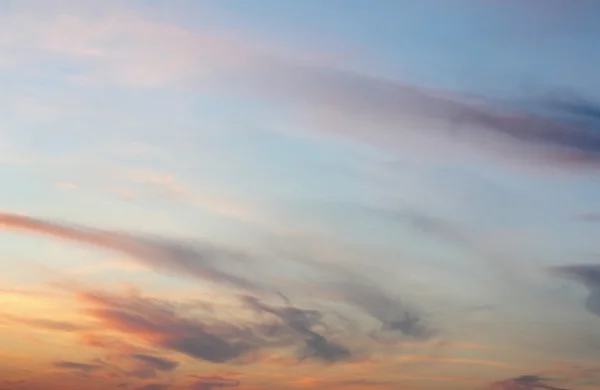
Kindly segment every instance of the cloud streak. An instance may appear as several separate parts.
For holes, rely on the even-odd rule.
[[[232,271],[240,261],[251,261],[248,257],[230,251],[226,249],[208,245],[196,246],[164,239],[143,237],[119,232],[88,227],[59,224],[41,219],[10,213],[0,212],[0,226],[17,231],[26,231],[69,241],[81,243],[129,255],[141,264],[165,273],[185,277],[192,277],[205,281],[209,281],[253,294],[276,296],[276,290],[272,287],[241,276],[235,275]],[[436,332],[424,322],[423,316],[405,302],[387,292],[383,287],[363,276],[344,268],[328,266],[322,263],[307,260],[305,264],[312,267],[321,274],[332,278],[328,283],[317,283],[314,287],[331,294],[351,306],[379,321],[384,331],[397,331],[414,338],[425,339],[429,338]],[[345,356],[348,352],[341,346],[329,345],[316,334],[312,334],[313,345],[306,351],[333,361]],[[256,309],[267,311],[285,321],[291,319],[290,313],[266,306],[262,306],[256,301],[247,300],[246,303]],[[325,350],[316,351],[320,348],[329,349],[332,354],[327,358]]]
[[[222,264],[232,260],[239,261],[245,259],[241,254],[234,253],[215,246],[206,245],[200,248],[173,241],[155,238],[146,238],[123,233],[92,228],[68,226],[16,214],[0,212],[0,226],[14,230],[28,231],[69,241],[77,242],[129,255],[143,264],[159,271],[186,277],[193,277],[204,280],[210,280],[240,289],[252,291],[262,290],[258,285],[242,277],[236,276],[222,269]]]
[[[7,16],[4,25],[10,26],[18,21],[24,33],[16,36],[10,29],[6,31],[5,46],[54,53],[78,64],[91,63],[86,80],[97,80],[135,87],[151,87],[187,84],[199,86],[217,85],[220,90],[287,105],[291,109],[318,119],[321,128],[335,135],[370,143],[386,149],[410,151],[415,141],[438,147],[442,145],[470,145],[471,149],[509,159],[524,161],[545,161],[557,166],[597,165],[600,160],[600,136],[598,132],[598,105],[584,101],[548,104],[553,113],[570,113],[570,118],[540,115],[518,108],[509,109],[488,101],[479,101],[451,92],[436,91],[343,68],[324,65],[257,49],[251,41],[235,40],[204,31],[192,30],[148,19],[124,9],[93,17],[88,13],[72,14],[68,17],[55,10],[42,19],[21,9],[19,14]]]
[[[101,369],[102,366],[83,363],[67,361],[56,361],[58,362],[53,362],[53,366],[60,369],[71,370],[87,374],[94,371]]]

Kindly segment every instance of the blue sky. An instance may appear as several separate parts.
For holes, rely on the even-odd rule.
[[[0,366],[10,390],[89,386],[151,390],[238,387],[242,390],[275,389],[599,389],[600,248],[596,237],[600,215],[600,115],[596,103],[600,97],[597,1],[530,0],[316,1],[261,0],[183,1],[0,1],[0,171],[5,183],[0,195],[0,323],[0,354],[12,362]]]

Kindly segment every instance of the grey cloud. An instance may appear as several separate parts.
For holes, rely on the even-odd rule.
[[[177,369],[179,362],[170,359],[162,358],[142,353],[131,354],[122,357],[131,360],[135,363],[133,368],[129,369],[123,369],[117,365],[110,365],[113,370],[127,377],[132,377],[142,379],[157,378],[161,372],[171,372]]]
[[[190,390],[211,390],[215,388],[238,387],[241,383],[237,380],[229,379],[219,376],[207,376],[203,377],[196,377],[198,380],[190,386]]]
[[[573,265],[554,267],[551,271],[557,275],[577,281],[587,287],[589,294],[585,301],[585,308],[597,316],[600,316],[600,265],[594,264],[580,264],[578,265]]]
[[[226,338],[222,336],[206,333],[197,332],[196,334],[169,337],[163,341],[162,346],[166,348],[172,349],[188,355],[195,358],[208,361],[215,363],[223,363],[235,359],[244,355],[255,346],[245,341],[230,341]]]
[[[231,324],[220,323],[212,329],[201,321],[183,318],[175,306],[163,301],[155,301],[144,299],[140,297],[121,297],[104,294],[97,294],[87,293],[84,298],[95,306],[90,313],[113,328],[149,341],[163,348],[173,350],[195,358],[216,363],[223,363],[240,357],[255,347],[251,335],[245,333],[243,329]]]
[[[354,280],[356,281],[346,281],[339,283],[332,283],[331,287],[340,293],[344,301],[364,312],[381,322],[382,326],[382,330],[393,331],[399,331],[408,336],[419,339],[427,339],[434,335],[433,329],[426,325],[417,311],[411,308],[398,297],[394,297],[372,282]]]
[[[171,388],[171,386],[166,384],[154,383],[150,384],[147,384],[137,388],[134,390],[167,390]]]
[[[555,387],[545,383],[549,380],[536,375],[524,375],[519,377],[493,383],[487,389],[494,390],[539,390],[543,389],[548,390],[568,390],[570,389]]]
[[[307,283],[310,288],[319,292],[319,296],[337,302],[341,302],[378,321],[383,331],[397,331],[414,338],[425,339],[432,337],[438,332],[430,325],[425,317],[425,312],[419,309],[418,305],[404,300],[397,294],[390,292],[388,288],[370,278],[367,273],[360,272],[352,265],[347,263],[327,262],[318,261],[316,254],[306,251],[294,242],[290,245],[284,241],[282,247],[284,256],[292,255],[296,262],[312,268],[319,273],[319,278]]]
[[[416,306],[404,301],[398,296],[390,292],[382,285],[372,280],[367,276],[340,264],[316,262],[304,257],[303,262],[311,265],[330,278],[325,282],[319,282],[319,288],[336,297],[348,305],[373,318],[380,322],[383,331],[399,331],[408,336],[419,339],[426,339],[435,335],[436,331],[426,323],[424,316]]]
[[[179,306],[163,301],[146,299],[140,296],[121,297],[109,294],[87,292],[82,294],[82,300],[90,306],[87,312],[110,328],[141,339],[156,347],[179,352],[194,358],[215,363],[224,363],[247,358],[249,353],[263,349],[292,348],[297,350],[299,359],[315,359],[328,362],[335,362],[349,358],[351,354],[347,348],[331,340],[313,328],[323,325],[321,312],[287,307],[270,306],[255,298],[245,297],[240,303],[241,308],[245,307],[261,314],[269,314],[274,317],[267,318],[260,316],[259,321],[246,321],[236,324],[220,320],[215,312],[206,312],[199,316],[191,316],[185,305]],[[175,363],[144,354],[137,354],[132,357],[145,363],[154,369],[170,370],[175,368]]]
[[[546,104],[550,109],[555,111],[558,113],[564,113],[575,119],[578,119],[586,121],[600,121],[600,105],[572,94],[567,94],[563,93],[558,96],[549,100]]]
[[[598,212],[585,212],[581,213],[577,213],[575,216],[575,219],[580,221],[585,222],[593,223],[600,222],[600,213]]]
[[[151,355],[143,354],[134,354],[129,357],[138,360],[151,366],[155,369],[161,371],[173,371],[179,366],[179,362],[174,361],[169,359],[156,357]]]
[[[311,310],[303,310],[289,305],[285,307],[277,307],[268,305],[252,297],[246,297],[245,299],[248,304],[257,311],[271,314],[278,318],[282,321],[284,326],[301,336],[305,345],[298,356],[302,359],[309,359],[314,358],[330,362],[334,362],[348,359],[351,355],[351,351],[342,345],[327,339],[326,337],[314,330],[315,326],[322,325],[322,315],[319,311]],[[280,334],[284,334],[283,329],[276,330],[272,326],[270,330]]]
[[[101,369],[101,366],[97,365],[83,363],[68,361],[57,361],[52,363],[53,366],[57,368],[62,369],[77,371],[83,373],[90,373],[97,370]]]

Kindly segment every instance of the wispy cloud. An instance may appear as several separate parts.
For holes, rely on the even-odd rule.
[[[140,237],[123,233],[84,227],[73,227],[15,214],[5,213],[0,213],[0,224],[6,228],[29,231],[71,241],[79,242],[130,255],[145,265],[161,271],[186,277],[194,277],[206,280],[211,280],[238,288],[254,291],[262,289],[257,285],[241,276],[236,276],[222,269],[223,263],[247,260],[244,255],[215,246],[208,245],[200,247],[162,239]]]
[[[196,359],[217,363],[252,360],[252,355],[264,349],[288,349],[295,350],[299,359],[315,359],[329,362],[333,362],[350,358],[352,354],[349,350],[316,331],[315,327],[323,324],[320,320],[322,314],[316,311],[302,310],[291,306],[281,307],[268,305],[254,298],[245,297],[240,302],[239,310],[249,313],[256,312],[273,315],[272,318],[261,316],[257,319],[240,320],[233,322],[220,319],[217,313],[192,316],[177,305],[164,301],[152,300],[139,296],[120,296],[103,293],[84,292],[81,296],[82,302],[88,306],[87,312],[108,328],[144,341],[151,346],[178,352]],[[132,358],[143,361],[158,368],[172,367],[172,362],[158,360],[145,354],[133,354]]]
[[[347,69],[324,66],[260,50],[251,42],[238,41],[206,31],[194,31],[148,19],[120,7],[119,11],[94,14],[84,12],[67,15],[55,9],[42,17],[24,9],[4,16],[4,46],[18,48],[18,52],[53,53],[78,64],[84,73],[80,80],[107,82],[140,87],[150,87],[195,82],[197,86],[209,82],[231,92],[242,93],[287,105],[300,113],[308,111],[312,118],[318,118],[322,128],[333,134],[375,144],[380,147],[408,151],[415,148],[413,141],[436,146],[451,145],[462,153],[464,145],[502,157],[530,161],[544,161],[561,166],[597,165],[600,152],[600,138],[596,133],[597,121],[576,121],[542,116],[518,109],[507,109],[485,101],[478,101],[455,94],[429,90]],[[567,111],[579,118],[595,119],[596,107],[590,103],[556,107],[558,111]],[[13,26],[19,22],[21,34],[14,34]],[[16,61],[28,61],[37,56],[29,56]]]
[[[80,324],[65,321],[36,318],[29,318],[21,316],[17,316],[6,314],[0,314],[0,318],[17,324],[28,326],[39,329],[43,329],[53,331],[62,331],[67,332],[84,331],[92,329],[94,328],[90,325]]]
[[[89,373],[101,369],[101,366],[97,365],[68,361],[58,361],[53,363],[53,366],[60,369],[72,370],[84,373]]]
[[[196,278],[209,281],[253,294],[276,295],[278,290],[268,284],[233,273],[236,266],[254,261],[251,257],[228,249],[212,245],[193,245],[172,240],[128,234],[88,227],[66,225],[10,213],[0,213],[0,224],[9,229],[29,231],[71,241],[78,242],[130,255],[141,264],[157,270],[178,276]],[[323,296],[329,295],[335,300],[342,301],[379,321],[384,331],[397,331],[412,337],[425,339],[430,337],[436,332],[424,320],[424,316],[412,305],[389,293],[382,286],[350,269],[307,259],[304,263],[325,277],[326,282],[313,283],[313,287],[323,292]],[[338,353],[343,355],[343,349],[339,349]]]

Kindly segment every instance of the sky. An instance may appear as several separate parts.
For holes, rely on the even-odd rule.
[[[459,390],[600,390],[600,98],[599,3],[594,0],[300,0],[103,0],[0,0],[0,178],[0,390],[159,390],[235,388],[241,390]]]

